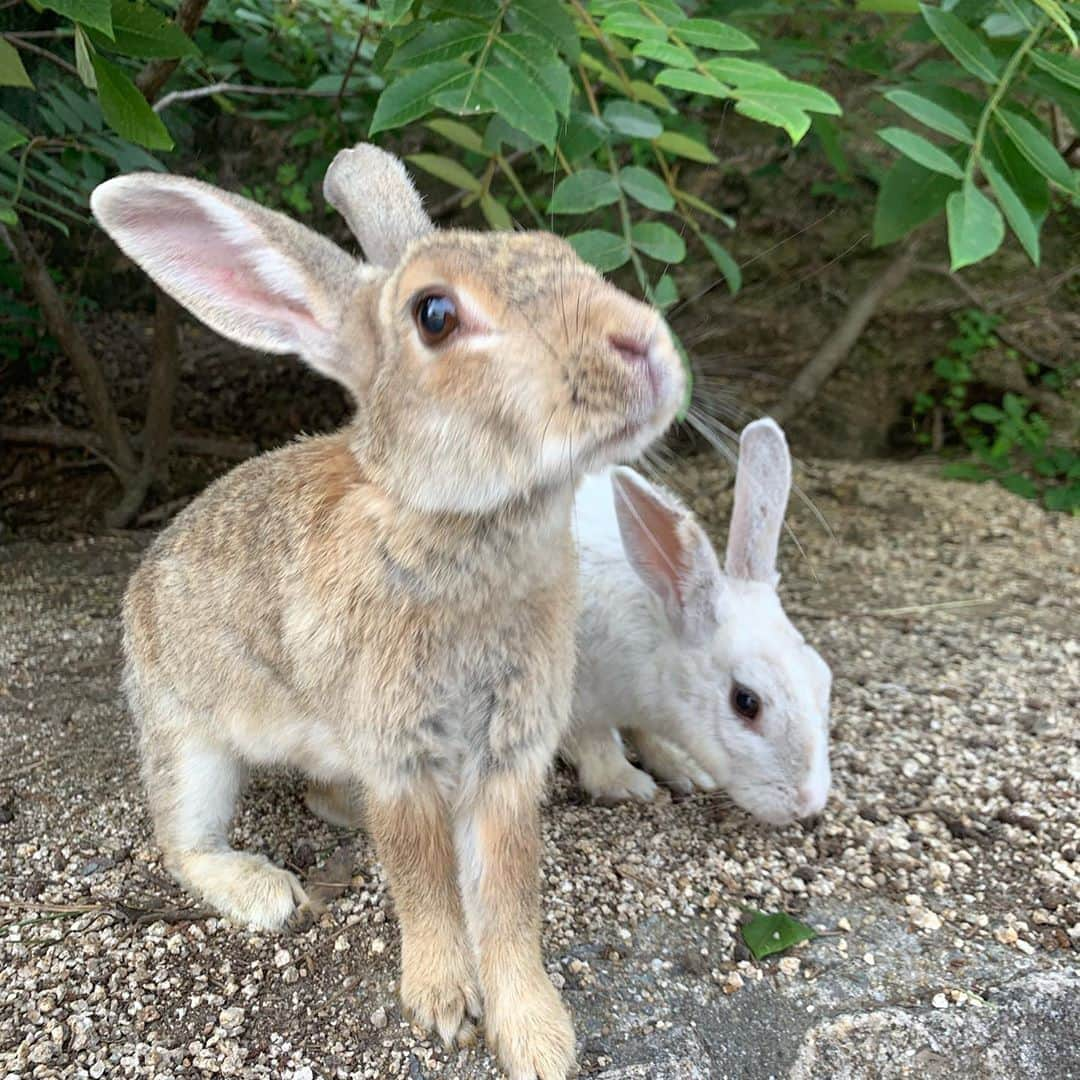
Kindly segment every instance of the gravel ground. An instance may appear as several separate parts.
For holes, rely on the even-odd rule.
[[[798,500],[790,519],[806,555],[787,537],[781,554],[787,610],[834,667],[834,797],[816,828],[768,829],[706,798],[607,809],[587,803],[564,770],[556,775],[546,816],[545,946],[549,969],[574,1011],[583,1073],[613,1080],[710,1077],[1080,1077],[1080,799],[1079,524],[993,488],[945,484],[922,467],[815,464],[801,470],[801,487],[833,527],[831,539]],[[118,597],[148,535],[128,534],[64,543],[17,542],[0,551],[0,1077],[429,1077],[477,1078],[498,1075],[483,1048],[449,1053],[408,1029],[395,1003],[398,939],[385,884],[365,836],[337,832],[305,813],[300,780],[286,773],[257,775],[243,803],[235,840],[314,877],[340,877],[340,858],[354,865],[351,885],[312,927],[284,936],[254,934],[200,913],[161,871],[140,793],[131,733],[116,690]],[[780,958],[754,963],[738,940],[738,923],[746,907],[787,911],[830,933]],[[726,470],[700,459],[682,466],[680,483],[719,539],[730,503]]]

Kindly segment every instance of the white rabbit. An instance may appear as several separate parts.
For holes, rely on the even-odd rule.
[[[742,433],[734,505],[724,573],[703,529],[686,507],[630,469],[619,467],[585,478],[575,498],[575,526],[579,547],[582,601],[572,727],[560,751],[575,766],[584,789],[600,800],[651,799],[657,791],[653,776],[681,791],[722,789],[737,804],[768,823],[782,824],[821,812],[831,784],[828,751],[830,668],[788,620],[777,595],[776,553],[791,482],[791,464],[784,434],[776,422],[765,418],[748,425]],[[624,754],[620,730],[629,733],[646,772],[632,765]]]

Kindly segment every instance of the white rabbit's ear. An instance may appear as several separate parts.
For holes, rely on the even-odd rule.
[[[717,627],[720,581],[718,560],[707,536],[688,510],[670,496],[650,484],[632,469],[621,467],[611,470],[615,510],[625,552],[636,573],[661,599],[674,630],[686,643],[697,643],[706,639]]]
[[[337,153],[325,176],[323,189],[326,200],[344,216],[370,264],[388,268],[395,266],[412,241],[433,231],[434,227],[426,212],[402,162],[392,155],[370,144],[361,144]]]
[[[341,369],[346,362],[356,365],[336,344],[342,309],[359,284],[358,262],[327,239],[280,214],[198,181],[163,174],[137,173],[114,178],[98,186],[90,197],[94,217],[124,251],[167,293],[214,330],[242,345],[272,353],[297,353],[322,373],[343,382],[349,373]]]
[[[784,433],[774,420],[765,417],[746,426],[741,435],[732,519],[726,552],[725,571],[731,577],[777,585],[776,561],[778,545],[791,485],[791,461]]]

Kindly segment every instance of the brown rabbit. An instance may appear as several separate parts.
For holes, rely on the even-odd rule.
[[[230,822],[247,765],[288,764],[311,777],[310,804],[329,816],[348,810],[348,791],[362,789],[369,825],[388,876],[402,930],[401,1000],[408,1015],[448,1040],[466,1041],[483,1000],[487,1035],[512,1078],[564,1078],[574,1063],[570,1018],[543,969],[540,945],[538,806],[547,772],[570,715],[577,570],[569,526],[575,482],[583,472],[634,457],[669,424],[684,387],[680,363],[658,313],[604,282],[566,243],[548,234],[435,232],[400,162],[370,145],[339,153],[326,177],[326,196],[347,218],[371,262],[363,265],[328,241],[277,213],[193,180],[158,174],[127,175],[102,184],[92,195],[92,212],[114,239],[159,285],[215,330],[244,345],[301,358],[348,389],[360,406],[352,423],[334,435],[302,440],[249,461],[215,483],[159,536],[132,580],[124,603],[125,688],[140,731],[144,773],[157,836],[176,877],[220,911],[253,927],[278,928],[305,897],[297,878],[266,859],[228,846]]]

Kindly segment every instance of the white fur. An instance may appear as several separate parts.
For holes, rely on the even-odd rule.
[[[775,556],[790,480],[790,465],[783,433],[771,420],[752,423],[743,435],[739,482],[733,519],[742,525],[731,534],[727,565],[760,575],[758,580],[722,573],[701,527],[674,497],[627,470],[612,470],[585,478],[576,496],[574,522],[579,547],[582,602],[573,727],[561,750],[577,768],[582,785],[596,797],[610,801],[651,796],[655,788],[626,772],[642,773],[626,760],[616,728],[630,733],[645,768],[677,790],[722,788],[735,802],[763,820],[778,824],[821,812],[830,783],[828,748],[830,670],[786,617],[776,591]],[[663,570],[667,557],[648,564],[642,557],[641,519],[634,513],[616,513],[620,490],[651,499],[650,512],[670,514],[671,534],[678,536],[683,600],[692,603],[694,589],[707,589],[711,602],[696,609],[705,612],[705,633],[688,632],[686,614]],[[736,715],[730,701],[733,681],[753,691],[763,704],[752,726]]]

